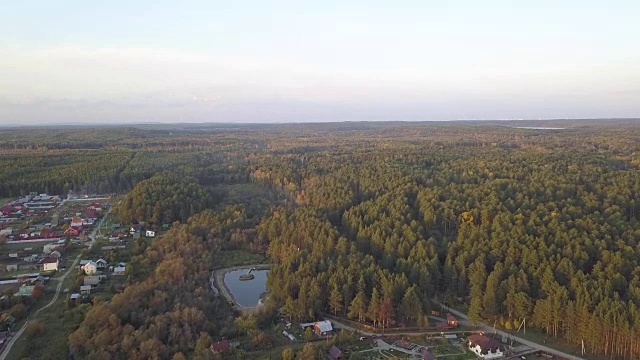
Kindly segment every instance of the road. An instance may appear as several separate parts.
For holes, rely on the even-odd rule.
[[[495,332],[502,336],[508,337],[512,337],[516,341],[520,343],[530,347],[534,349],[543,351],[547,353],[569,359],[586,360],[571,354],[568,354],[563,352],[540,344],[517,337],[509,333],[496,329]],[[443,308],[462,319],[469,321],[468,317],[464,314],[452,308],[448,307],[443,304],[440,304]],[[482,323],[478,323],[480,328],[485,332],[489,333],[494,331],[493,327]]]
[[[65,279],[74,269],[80,260],[81,254],[77,256],[72,264],[68,269],[65,274],[58,278],[52,278],[51,280],[59,281],[56,288],[56,292],[52,300],[29,317],[34,319],[39,313],[53,305],[58,300]],[[0,360],[5,360],[9,353],[12,347],[25,330],[31,320],[27,320],[23,326],[11,338],[0,355]],[[95,227],[90,236],[89,249],[93,247],[98,230],[101,228],[108,215],[111,211],[111,208]]]

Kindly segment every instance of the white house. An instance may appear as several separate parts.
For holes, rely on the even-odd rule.
[[[43,271],[57,271],[59,266],[59,262],[58,258],[52,257],[45,257],[41,262],[43,266]]]
[[[502,358],[504,355],[501,344],[496,340],[492,338],[488,337],[483,334],[474,334],[467,338],[469,350],[473,352],[478,356],[485,359],[491,359]]]
[[[105,269],[107,265],[107,261],[105,259],[101,258],[96,261],[97,269]]]
[[[154,237],[156,236],[156,232],[151,230],[146,230],[146,237]]]
[[[98,269],[97,265],[95,262],[91,261],[90,262],[86,264],[83,266],[82,267],[83,270],[86,275],[94,275],[97,273]]]
[[[49,254],[50,253],[60,246],[59,244],[55,243],[50,243],[52,244],[48,244],[44,245],[43,249],[43,253],[45,254]]]
[[[126,268],[124,264],[120,264],[119,266],[114,267],[113,271],[113,275],[124,275]]]

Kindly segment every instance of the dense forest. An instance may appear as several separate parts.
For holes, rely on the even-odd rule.
[[[196,214],[213,205],[210,193],[193,179],[169,173],[160,173],[146,180],[140,181],[116,208],[122,222],[126,224],[145,222],[158,225],[178,221],[184,222],[192,215]]]
[[[212,337],[238,332],[229,308],[212,296],[208,287],[208,273],[218,252],[239,248],[268,255],[272,265],[267,283],[271,300],[291,320],[313,320],[323,313],[346,317],[374,327],[427,326],[426,314],[440,302],[466,307],[471,318],[511,329],[526,318],[529,325],[572,345],[584,341],[587,352],[605,358],[640,359],[640,160],[640,124],[627,121],[557,121],[554,126],[566,129],[519,129],[512,123],[367,123],[236,126],[191,125],[148,128],[63,129],[56,132],[58,140],[37,141],[46,135],[12,132],[10,140],[0,141],[0,196],[11,197],[29,191],[63,192],[73,190],[130,192],[119,206],[123,221],[182,222],[147,247],[140,247],[126,292],[93,307],[69,343],[82,358],[170,358],[180,353],[187,357],[201,356],[202,345]],[[248,222],[246,210],[217,206],[241,198],[243,190],[257,187],[280,193],[284,202],[267,196],[255,199]],[[249,209],[253,200],[246,193],[243,199]]]

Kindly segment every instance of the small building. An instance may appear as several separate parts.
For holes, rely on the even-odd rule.
[[[230,344],[228,340],[224,339],[225,340],[218,341],[211,344],[210,349],[214,354],[219,353],[223,353],[229,350],[230,346]]]
[[[57,271],[59,267],[59,259],[55,257],[51,256],[50,256],[43,258],[41,262],[43,271]]]
[[[94,275],[97,273],[98,269],[97,265],[95,262],[91,261],[90,262],[82,266],[82,268],[85,274],[88,275]]]
[[[81,259],[79,263],[80,266],[82,267],[87,264],[93,261],[89,259]]]
[[[432,353],[430,352],[428,348],[424,347],[423,347],[420,352],[421,358],[423,360],[436,360],[436,359]]]
[[[80,235],[80,231],[77,228],[73,227],[69,227],[68,229],[64,231],[63,235],[66,237],[77,237]]]
[[[156,232],[152,230],[146,230],[146,237],[154,237],[156,236]]]
[[[469,350],[473,352],[478,356],[485,359],[491,359],[502,358],[504,355],[501,344],[498,341],[483,334],[475,334],[467,337],[468,346]]]
[[[139,224],[132,225],[129,231],[131,235],[135,234],[140,232],[142,228],[141,227]]]
[[[458,326],[458,321],[451,313],[447,313],[447,323],[450,327],[454,328]]]
[[[80,286],[80,293],[84,295],[86,295],[90,294],[92,288],[91,285],[84,285]]]
[[[98,269],[100,269],[101,270],[106,268],[107,266],[107,261],[105,259],[101,258],[96,261],[97,270]]]
[[[84,285],[95,286],[99,284],[100,282],[100,277],[98,276],[85,276],[83,279],[83,283]]]
[[[18,254],[16,253],[10,253],[8,256],[11,258],[17,259],[18,258]]]
[[[78,293],[72,293],[70,296],[70,300],[71,302],[75,302],[80,296],[80,294]]]
[[[328,353],[329,357],[333,360],[345,359],[344,358],[344,354],[339,348],[334,345],[329,349]]]
[[[18,269],[18,264],[10,264],[6,265],[6,271],[17,271]]]
[[[58,258],[58,259],[62,257],[62,255],[60,251],[56,250],[55,250],[51,252],[50,255],[52,257]]]
[[[330,334],[333,331],[331,323],[328,319],[323,321],[317,322],[314,325],[314,332],[315,332],[317,336],[326,336]]]
[[[113,275],[124,275],[125,271],[126,271],[126,267],[124,265],[120,265],[113,268]]]

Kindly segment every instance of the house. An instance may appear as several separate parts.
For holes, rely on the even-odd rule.
[[[82,267],[83,270],[86,275],[94,275],[97,273],[98,269],[97,265],[95,262],[91,261],[90,262],[86,264],[83,266]]]
[[[91,285],[84,285],[80,286],[80,293],[84,295],[86,295],[90,294],[91,290]]]
[[[314,332],[315,332],[317,336],[326,336],[330,334],[333,331],[331,323],[328,319],[323,321],[317,322],[314,325]]]
[[[154,237],[156,236],[156,232],[151,230],[146,230],[146,237]]]
[[[107,264],[107,261],[105,259],[101,258],[96,261],[97,270],[98,269],[102,270],[106,268]]]
[[[218,341],[211,344],[210,349],[214,354],[218,353],[222,353],[230,349],[230,344],[228,340],[224,339],[225,340]]]
[[[337,347],[334,344],[329,350],[328,354],[331,359],[334,360],[344,359],[344,355],[342,351]]]
[[[55,250],[51,252],[50,255],[52,257],[58,258],[58,259],[62,257],[62,255],[59,251]]]
[[[10,264],[6,266],[6,271],[17,271],[18,269],[18,264]]]
[[[42,259],[41,263],[43,267],[43,271],[57,271],[59,267],[59,259],[51,256],[49,256]]]
[[[451,313],[447,313],[447,323],[450,327],[454,328],[458,326],[458,321]]]
[[[86,208],[84,212],[85,217],[91,222],[95,221],[98,217],[97,210],[94,208]]]
[[[85,276],[83,279],[83,285],[95,286],[99,284],[100,282],[100,277],[98,276]]]
[[[113,275],[124,275],[125,271],[126,271],[126,267],[125,266],[121,264],[121,265],[114,267],[113,271]]]
[[[79,229],[83,227],[82,226],[86,224],[86,221],[81,218],[77,217],[73,217],[69,226],[71,228]]]
[[[141,226],[138,224],[134,224],[130,229],[129,231],[132,235],[141,231]]]
[[[77,228],[73,227],[69,227],[68,229],[64,231],[63,235],[67,237],[77,237],[80,235],[80,231]]]
[[[420,352],[422,360],[436,360],[436,359],[432,353],[425,347],[423,347]]]
[[[44,245],[43,249],[43,253],[45,254],[49,254],[60,246],[59,244],[55,243],[50,243],[52,244],[48,244]]]
[[[473,352],[478,356],[485,359],[494,359],[503,357],[504,355],[501,349],[501,345],[498,341],[483,334],[475,334],[468,337],[467,339],[469,350]]]
[[[70,300],[71,302],[75,302],[80,296],[80,294],[78,293],[72,293],[70,296]]]

